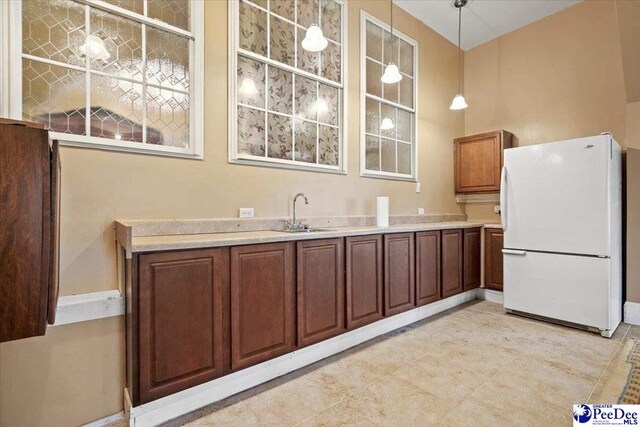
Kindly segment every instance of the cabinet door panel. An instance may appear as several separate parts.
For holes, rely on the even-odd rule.
[[[505,131],[496,131],[454,139],[454,159],[455,189],[456,193],[498,192],[500,188],[500,175],[503,162],[503,150],[512,146],[512,134]]]
[[[440,298],[441,266],[441,238],[440,231],[416,232],[416,305],[421,306],[435,301]]]
[[[502,252],[503,244],[503,233],[502,229],[485,229],[485,288],[501,291],[503,290],[503,256]]]
[[[445,298],[462,292],[462,270],[463,266],[462,262],[463,254],[462,248],[463,242],[462,229],[455,229],[451,230],[442,230],[442,289],[441,296]]]
[[[378,235],[368,236],[346,237],[346,300],[347,304],[346,317],[348,329],[353,329],[383,318],[383,281],[382,236]]]
[[[294,265],[294,242],[257,245],[231,247],[231,361],[232,369],[240,369],[273,358],[292,351],[294,347],[294,296],[295,288]]]
[[[343,240],[339,238],[297,242],[297,316],[298,346],[306,346],[327,339],[344,332],[345,318],[344,287],[344,255]]]
[[[464,266],[463,270],[464,276],[464,284],[463,288],[465,291],[480,287],[480,267],[481,259],[480,255],[481,251],[481,228],[473,228],[471,229],[464,229],[464,241],[463,245],[464,249]]]
[[[384,243],[385,247],[384,256],[384,261],[385,308],[384,312],[385,316],[396,314],[410,309],[415,306],[415,302],[414,235],[413,233],[403,233],[399,234],[388,234],[384,236]]]
[[[224,287],[228,286],[228,249],[205,249],[139,255],[139,374],[139,391],[141,404],[213,379],[225,373],[228,363],[228,345],[224,345]]]

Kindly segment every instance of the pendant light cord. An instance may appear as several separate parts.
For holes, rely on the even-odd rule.
[[[462,56],[461,43],[461,15],[462,7],[459,7],[459,33],[458,37],[459,59],[459,86],[458,93],[461,94],[461,87],[462,71],[461,60]]]

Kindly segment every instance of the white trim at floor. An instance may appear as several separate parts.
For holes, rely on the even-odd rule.
[[[122,315],[125,313],[125,308],[124,299],[118,290],[105,291],[59,297],[56,315],[56,320],[53,326],[57,326]]]
[[[120,412],[112,415],[95,421],[84,425],[81,427],[100,427],[109,425],[109,424],[125,420],[125,415],[124,410]]]
[[[624,304],[624,312],[623,321],[630,324],[635,325],[640,325],[640,303],[632,302],[627,300]]]
[[[480,288],[476,290],[478,291],[477,298],[491,302],[502,304],[504,304],[503,292],[493,290],[484,288]]]
[[[326,358],[379,336],[411,324],[467,302],[476,299],[479,290],[474,289],[469,291],[387,318],[310,346],[200,385],[136,407],[131,408],[125,388],[125,413],[132,427],[154,426],[203,407]]]

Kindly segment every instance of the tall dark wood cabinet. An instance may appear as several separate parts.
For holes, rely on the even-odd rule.
[[[287,353],[295,348],[295,242],[278,243],[241,246],[231,248],[231,366],[234,371]]]
[[[494,290],[503,291],[503,256],[502,252],[503,246],[503,230],[500,228],[486,228],[485,231],[485,288]]]
[[[228,372],[229,360],[228,308],[229,288],[229,248],[216,248],[183,251],[142,254],[138,258],[139,272],[137,331],[139,347],[137,353],[139,377],[137,391],[134,398],[139,403],[147,402],[216,378]]]
[[[449,229],[447,230],[442,230],[442,282],[441,297],[446,298],[455,295],[463,291],[463,229]]]
[[[383,252],[381,235],[347,237],[345,241],[346,249],[346,323],[348,329],[354,329],[383,318]]]
[[[384,316],[390,316],[414,308],[415,304],[415,269],[414,246],[414,233],[399,233],[397,234],[386,234],[384,237],[384,287],[385,291],[384,302]]]
[[[47,323],[54,324],[58,290],[60,164],[57,140],[50,143],[47,131],[37,124],[0,119],[0,199],[2,203],[0,214],[0,343],[45,334]]]
[[[343,238],[318,240],[304,241],[297,242],[297,342],[300,347],[309,345],[335,336],[345,331],[345,314],[344,255]]]
[[[465,291],[480,287],[481,281],[481,228],[468,228],[464,229],[463,238],[464,236],[463,246],[464,250],[463,281],[463,290]]]
[[[436,231],[418,232],[416,234],[415,254],[416,272],[416,305],[421,306],[436,301],[440,298],[441,266],[441,232],[437,229]]]

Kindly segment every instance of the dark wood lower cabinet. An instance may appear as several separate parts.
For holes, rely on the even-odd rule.
[[[447,230],[442,230],[442,281],[441,294],[442,298],[446,298],[462,292],[463,288],[462,272],[463,272],[463,229],[449,229]]]
[[[441,268],[441,231],[416,232],[416,257],[416,305],[421,306],[436,301],[440,298]]]
[[[463,290],[465,291],[480,287],[481,281],[481,228],[468,228],[463,230],[464,240],[463,245],[464,251],[463,260],[464,258],[463,277]]]
[[[354,329],[383,318],[383,272],[382,235],[365,236],[347,237],[345,241],[346,249],[346,324],[348,329]]]
[[[138,392],[134,398],[135,403],[144,403],[208,381],[227,373],[229,364],[228,324],[229,248],[220,248],[146,254],[139,255],[138,324],[139,341],[138,360]]]
[[[414,308],[415,304],[415,264],[414,233],[400,233],[396,234],[388,234],[384,235],[384,287],[385,291],[384,306],[384,316],[390,316]]]
[[[389,316],[454,295],[478,285],[480,272],[480,228],[406,233],[396,233],[206,249],[136,254],[126,261],[127,385],[134,407],[293,351],[297,348],[314,344]],[[502,230],[486,229],[487,288],[502,289]]]
[[[503,290],[503,256],[502,252],[503,246],[503,229],[487,228],[485,231],[485,288],[501,291]]]
[[[288,353],[295,348],[295,242],[279,243],[231,247],[231,369],[236,370]]]
[[[297,243],[297,331],[298,347],[306,346],[335,336],[345,331],[345,318],[344,255],[343,238],[321,240],[301,241]]]

